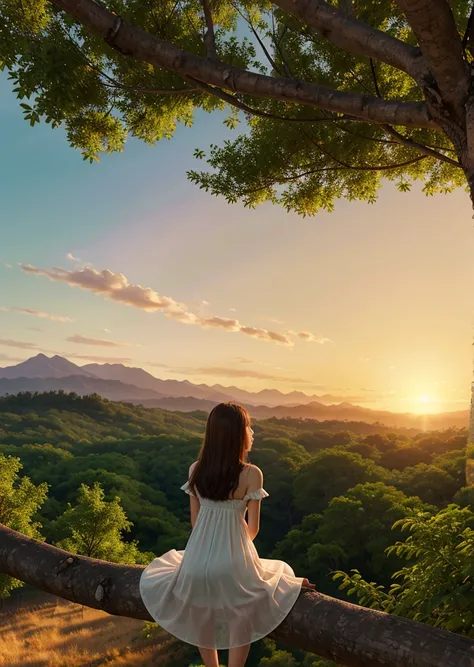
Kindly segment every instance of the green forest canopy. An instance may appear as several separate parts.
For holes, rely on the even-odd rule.
[[[423,433],[408,432],[361,424],[272,419],[255,423],[256,441],[251,460],[264,470],[265,487],[271,495],[262,505],[262,527],[256,543],[261,555],[286,559],[297,572],[313,581],[320,591],[342,598],[349,587],[364,605],[410,616],[472,636],[472,559],[474,515],[468,507],[473,500],[472,488],[464,486],[467,431],[462,429]],[[190,528],[188,498],[179,490],[199,449],[207,415],[174,413],[111,402],[96,396],[83,397],[53,392],[35,395],[28,393],[0,398],[0,469],[10,471],[10,486],[0,486],[0,495],[7,493],[12,507],[16,489],[31,488],[34,501],[22,523],[9,522],[25,533],[42,535],[48,542],[63,544],[69,539],[75,512],[104,511],[126,531],[108,533],[108,552],[113,560],[133,558],[141,563],[171,548],[184,548]],[[312,665],[313,657],[281,650],[269,642],[254,648],[253,666],[263,659],[295,661],[295,665]],[[413,581],[424,596],[417,606]],[[78,539],[68,545],[84,554]],[[0,511],[0,522],[9,523]],[[392,579],[399,570],[401,579]],[[418,553],[414,562],[412,548]]]

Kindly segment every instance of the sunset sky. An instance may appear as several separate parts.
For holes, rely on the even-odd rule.
[[[116,361],[141,367],[161,378],[187,379],[197,383],[235,385],[254,391],[266,388],[334,395],[335,400],[397,411],[428,412],[467,409],[472,371],[473,277],[473,220],[467,193],[426,198],[417,186],[407,195],[385,186],[376,205],[340,201],[334,213],[303,219],[266,204],[253,212],[205,194],[187,181],[186,170],[196,167],[192,151],[228,136],[220,117],[199,114],[192,129],[179,128],[174,138],[151,148],[131,139],[124,153],[102,159],[100,165],[88,165],[67,144],[63,132],[43,125],[32,128],[25,122],[5,76],[0,79],[1,196],[0,301],[0,365],[11,365],[40,352],[63,355],[77,363]]]

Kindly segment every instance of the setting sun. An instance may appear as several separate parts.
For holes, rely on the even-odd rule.
[[[431,401],[430,397],[426,395],[424,395],[420,397],[419,401],[423,404],[429,404]]]

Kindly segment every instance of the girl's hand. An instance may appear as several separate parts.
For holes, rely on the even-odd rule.
[[[316,590],[315,584],[311,583],[307,578],[304,578],[302,584],[302,588],[305,589]]]

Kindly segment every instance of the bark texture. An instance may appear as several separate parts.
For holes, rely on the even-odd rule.
[[[316,592],[304,590],[287,618],[273,634],[274,638],[294,647],[309,651],[351,667],[472,667],[474,663],[474,641],[406,619],[371,610],[334,599]],[[101,609],[111,614],[152,621],[139,595],[139,580],[143,567],[116,564],[74,555],[52,546],[27,537],[0,524],[0,572],[12,576],[49,593],[86,606]]]
[[[187,52],[136,27],[129,24],[93,0],[51,0],[52,4],[62,9],[101,37],[122,54],[174,72],[186,80],[193,79],[222,89],[263,99],[273,99],[344,114],[373,123],[384,123],[414,128],[436,128],[437,124],[430,118],[426,104],[422,102],[403,102],[395,100],[385,100],[367,95],[336,90],[320,85],[306,82],[290,77],[272,77],[244,70]]]

